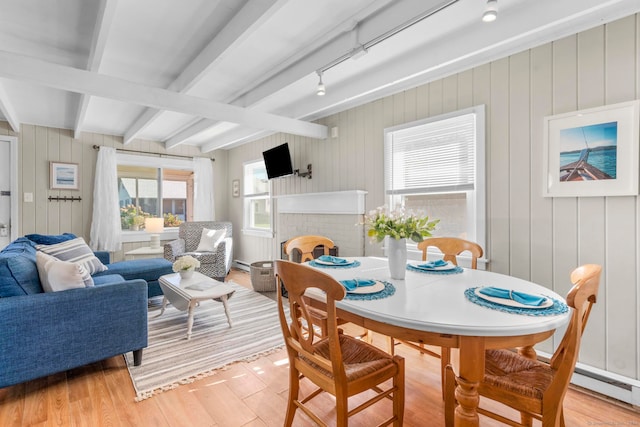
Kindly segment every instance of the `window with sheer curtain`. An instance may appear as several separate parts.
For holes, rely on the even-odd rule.
[[[385,129],[385,190],[390,208],[400,205],[411,210],[425,212],[430,218],[441,219],[434,236],[454,236],[477,242],[485,248],[485,231],[484,128],[484,106],[477,106]]]

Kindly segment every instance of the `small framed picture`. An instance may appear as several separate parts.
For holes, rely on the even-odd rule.
[[[237,179],[236,179],[232,181],[232,196],[235,197],[239,197],[240,192],[239,189],[240,185],[240,181]]]
[[[79,171],[77,163],[71,163],[53,162],[50,162],[50,189],[61,190],[79,190]]]

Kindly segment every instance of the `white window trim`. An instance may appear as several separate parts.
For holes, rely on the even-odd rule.
[[[486,253],[486,168],[485,160],[486,146],[486,117],[484,104],[475,106],[439,115],[420,120],[391,127],[384,129],[385,145],[390,133],[412,127],[418,126],[459,116],[469,114],[476,114],[476,147],[475,170],[475,195],[473,203],[475,207],[473,215],[469,217],[475,219],[475,237],[474,241],[480,245]],[[485,257],[478,260],[480,264],[486,265],[488,261]],[[389,196],[385,187],[385,200]],[[465,260],[464,255],[459,258]]]

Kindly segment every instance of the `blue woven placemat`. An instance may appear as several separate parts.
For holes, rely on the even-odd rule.
[[[546,316],[562,314],[568,311],[568,306],[563,302],[554,298],[545,295],[545,297],[550,298],[554,302],[552,306],[543,309],[511,307],[485,300],[479,297],[475,293],[476,287],[465,289],[465,295],[467,299],[474,303],[484,307],[509,313],[532,316]]]
[[[378,281],[384,284],[384,289],[378,292],[370,294],[357,294],[347,293],[344,299],[351,300],[373,300],[382,299],[391,296],[395,293],[395,289],[394,285],[388,282],[384,281]]]
[[[407,265],[407,270],[428,274],[438,274],[442,275],[451,274],[458,274],[463,272],[464,271],[462,267],[456,266],[455,268],[447,270],[428,270],[416,267],[414,265],[408,264]]]
[[[310,266],[321,268],[336,268],[340,269],[355,268],[360,266],[361,265],[360,261],[356,260],[349,264],[343,265],[330,265],[316,262],[315,260],[312,260],[308,262]]]

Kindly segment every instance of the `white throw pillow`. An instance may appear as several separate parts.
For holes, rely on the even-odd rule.
[[[221,240],[225,237],[226,233],[226,229],[216,230],[212,230],[205,228],[203,228],[200,240],[196,252],[214,252],[217,246]]]
[[[83,238],[79,237],[78,238],[52,245],[37,245],[36,249],[63,261],[67,261],[77,263],[83,265],[90,275],[107,270],[107,268],[95,255],[86,243]]]
[[[56,292],[71,289],[89,287],[94,286],[93,279],[84,267],[80,264],[65,261],[61,261],[54,257],[40,251],[36,252],[36,262],[39,275],[44,292]]]

